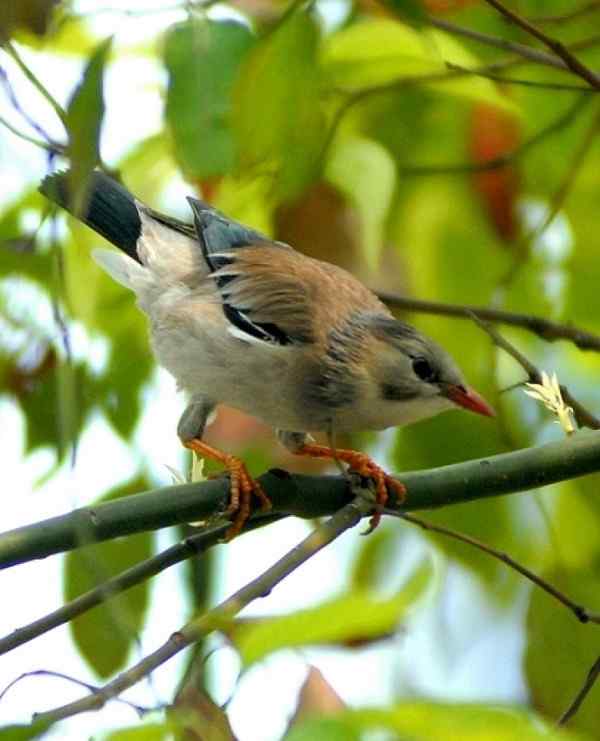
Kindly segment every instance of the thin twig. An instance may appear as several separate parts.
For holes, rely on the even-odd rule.
[[[561,591],[504,552],[499,550],[465,534],[427,521],[408,513],[393,512],[392,515],[401,518],[418,526],[427,531],[436,532],[474,547],[501,561],[539,587],[569,609],[581,623],[591,623],[600,624],[600,614],[591,613],[584,607],[576,603]]]
[[[23,140],[47,151],[57,154],[64,154],[65,148],[64,146],[55,142],[50,142],[36,139],[20,131],[4,118],[5,117],[0,116],[0,125],[2,125],[12,133]]]
[[[520,43],[514,42],[465,27],[461,26],[442,18],[430,16],[426,21],[432,26],[438,28],[451,34],[466,38],[496,48],[516,54],[521,58],[531,62],[563,70],[568,68],[565,61],[543,51]]]
[[[598,657],[590,669],[582,686],[573,700],[557,722],[557,726],[563,726],[577,713],[581,705],[593,687],[600,674],[600,657]]]
[[[538,24],[557,24],[564,25],[564,24],[582,17],[590,13],[600,10],[600,0],[590,0],[590,1],[570,11],[554,15],[538,16],[528,19],[533,23]]]
[[[0,79],[2,82],[8,98],[15,111],[23,118],[25,122],[39,134],[43,139],[49,143],[52,143],[52,139],[42,126],[34,119],[29,115],[21,105],[14,90],[7,74],[4,68],[0,67]]]
[[[186,559],[199,555],[220,541],[228,527],[228,523],[224,523],[188,537],[158,554],[135,565],[44,616],[15,630],[8,635],[0,639],[0,656],[59,626],[69,622],[85,612]],[[258,526],[259,522],[255,520],[248,523],[248,530]],[[272,521],[276,521],[282,516],[273,515]]]
[[[484,0],[505,17],[520,27],[532,36],[541,42],[557,55],[572,72],[583,79],[595,88],[600,89],[600,77],[575,57],[563,43],[559,40],[549,36],[532,23],[512,10],[503,5],[499,0]]]
[[[471,319],[473,314],[483,320],[519,327],[528,331],[549,342],[560,340],[568,340],[581,350],[588,351],[600,352],[600,336],[586,331],[570,324],[563,324],[537,316],[524,314],[486,307],[436,302],[401,296],[392,292],[378,291],[377,296],[390,307],[422,313],[447,316],[463,319]]]
[[[600,92],[596,89],[583,84],[563,83],[551,81],[542,81],[510,77],[495,73],[494,71],[484,67],[480,68],[468,68],[448,61],[446,65],[449,70],[459,70],[472,75],[488,79],[505,84],[512,85],[558,91],[580,91],[589,94]]]
[[[511,343],[505,338],[491,325],[483,321],[473,313],[472,318],[492,339],[495,344],[509,354],[523,369],[527,373],[529,382],[538,384],[542,383],[542,378],[541,373],[538,368]],[[600,429],[600,420],[596,417],[572,396],[567,387],[561,384],[560,387],[562,396],[564,400],[572,409],[576,420],[579,426],[597,430]]]
[[[523,156],[531,149],[549,137],[568,126],[590,100],[590,96],[584,91],[570,107],[512,151],[504,155],[479,163],[470,162],[466,163],[434,165],[400,164],[399,167],[402,174],[412,176],[453,175],[493,170],[501,168]],[[321,159],[327,154],[343,119],[351,109],[361,102],[373,96],[400,90],[407,87],[435,82],[446,82],[465,75],[474,74],[480,70],[469,70],[462,68],[453,68],[445,72],[403,77],[384,84],[360,89],[350,94],[334,115],[322,148]]]
[[[210,611],[192,620],[175,633],[159,648],[97,691],[78,700],[55,709],[34,716],[37,721],[52,722],[92,710],[98,710],[121,693],[138,682],[175,655],[211,632],[229,624],[233,617],[254,600],[269,594],[280,582],[345,531],[354,526],[373,508],[373,502],[360,496],[341,509],[328,520],[317,528],[304,540],[262,574]]]
[[[4,46],[5,51],[9,54],[19,67],[31,84],[35,87],[51,106],[62,123],[66,126],[66,114],[62,107],[50,93],[36,76],[29,68],[22,59],[11,42],[6,42]]]
[[[42,676],[63,679],[86,689],[92,693],[98,691],[98,687],[61,672],[50,670],[39,669],[22,673],[8,684],[0,693],[0,703],[9,690],[26,678]],[[140,717],[151,710],[121,698],[117,698],[118,701],[134,709]]]

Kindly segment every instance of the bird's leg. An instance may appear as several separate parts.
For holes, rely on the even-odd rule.
[[[201,440],[204,428],[214,406],[202,401],[195,401],[188,406],[182,416],[178,425],[178,434],[184,446],[203,457],[212,459],[224,464],[230,476],[230,494],[229,503],[224,515],[231,516],[235,515],[232,525],[227,531],[225,535],[226,540],[230,540],[239,534],[250,514],[252,495],[256,496],[261,504],[261,509],[266,510],[270,509],[272,505],[259,482],[255,481],[249,473],[244,462],[237,457],[214,448]]]
[[[399,502],[405,501],[406,487],[399,481],[389,475],[366,454],[358,451],[330,447],[302,441],[299,433],[278,432],[279,438],[293,453],[317,458],[324,458],[342,461],[349,465],[349,470],[356,472],[362,477],[372,479],[375,485],[376,499],[376,510],[371,518],[368,532],[372,532],[380,522],[382,510],[388,499],[390,489],[394,492]]]

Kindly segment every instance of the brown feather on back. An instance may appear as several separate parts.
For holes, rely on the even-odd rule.
[[[230,277],[220,290],[226,302],[245,314],[254,323],[275,325],[294,341],[300,343],[327,342],[327,328],[335,327],[347,319],[350,306],[353,311],[381,313],[389,317],[389,312],[373,293],[343,269],[305,256],[297,252],[266,243],[246,247],[230,254],[232,261],[212,274],[216,278]]]

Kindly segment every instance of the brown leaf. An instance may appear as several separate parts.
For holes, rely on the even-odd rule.
[[[474,173],[473,184],[493,226],[500,237],[507,242],[513,242],[519,236],[519,223],[516,211],[516,204],[520,189],[520,177],[517,164],[510,160],[506,165]],[[520,127],[515,117],[488,104],[476,104],[472,110],[469,137],[469,148],[474,164],[483,164],[512,154],[520,143]]]
[[[345,709],[346,705],[316,666],[311,666],[299,693],[297,706],[294,714],[289,723],[289,729],[303,721],[307,716],[322,715],[331,715]]]
[[[31,347],[29,352],[21,357],[7,372],[5,382],[6,388],[16,396],[20,398],[32,393],[37,385],[47,381],[48,375],[56,369],[57,363],[56,351],[50,344],[40,343]]]
[[[206,692],[190,680],[185,684],[176,697],[174,703],[171,707],[171,713],[175,715],[178,726],[182,729],[179,737],[183,741],[236,741],[228,719],[221,707],[215,703]]]
[[[344,197],[333,186],[320,181],[304,193],[301,199],[292,204],[287,204],[278,209],[275,218],[277,238],[292,245],[297,250],[311,257],[338,265],[353,272],[362,258],[358,236],[360,232],[357,214]]]

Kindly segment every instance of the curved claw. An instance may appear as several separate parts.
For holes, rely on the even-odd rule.
[[[252,496],[256,496],[259,501],[262,510],[269,510],[273,506],[260,483],[250,475],[244,462],[239,458],[216,449],[200,440],[196,439],[184,441],[184,446],[190,449],[200,456],[211,458],[223,463],[230,477],[230,490],[229,503],[224,514],[229,517],[233,517],[232,524],[225,533],[225,540],[229,541],[239,534],[250,515],[251,510]]]
[[[224,462],[230,477],[230,502],[224,514],[231,516],[235,515],[230,527],[225,534],[225,540],[229,541],[239,534],[250,515],[252,498],[253,494],[259,499],[262,511],[271,509],[272,505],[261,484],[250,475],[244,462],[240,459],[232,455],[227,455]]]
[[[406,494],[406,487],[399,481],[388,474],[366,454],[358,451],[341,449],[334,450],[330,447],[313,444],[305,444],[295,452],[300,455],[307,455],[313,457],[335,459],[349,463],[349,470],[353,471],[362,477],[372,479],[375,485],[375,511],[370,520],[369,526],[365,534],[371,533],[379,524],[383,509],[388,499],[390,490],[394,492],[399,502],[403,502]]]
[[[399,481],[388,474],[366,454],[355,452],[355,458],[350,462],[350,470],[354,471],[362,477],[372,479],[375,485],[375,511],[370,519],[368,528],[362,534],[367,535],[374,531],[379,524],[381,519],[383,509],[389,497],[389,491],[393,490],[399,502],[404,501],[406,493],[406,487]]]

